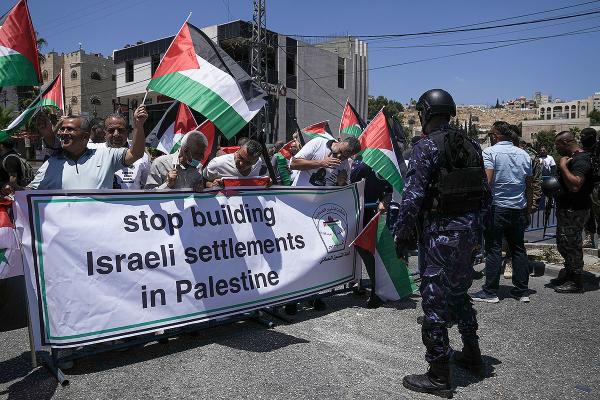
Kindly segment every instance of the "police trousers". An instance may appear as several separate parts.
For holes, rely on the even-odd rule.
[[[457,323],[463,341],[474,340],[478,339],[476,334],[478,327],[475,311],[467,291],[471,287],[473,274],[472,255],[478,244],[480,232],[469,230],[455,230],[423,233],[420,245],[424,250],[419,268],[421,277],[420,291],[422,298],[422,305],[424,316],[422,327],[422,339],[426,349],[425,361],[435,364],[447,364],[450,356],[450,349],[447,328],[450,322]]]
[[[582,245],[583,243],[582,232],[587,218],[589,214],[589,209],[579,210],[557,209],[556,213],[557,221],[557,228],[556,235],[557,249],[564,259],[564,267],[570,273],[581,274],[584,266]]]

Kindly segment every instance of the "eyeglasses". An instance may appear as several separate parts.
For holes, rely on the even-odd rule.
[[[61,126],[58,130],[60,132],[66,132],[70,133],[80,131],[80,128],[68,127]]]

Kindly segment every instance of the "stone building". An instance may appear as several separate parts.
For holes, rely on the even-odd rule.
[[[116,96],[116,84],[115,67],[112,57],[105,57],[98,53],[87,53],[81,49],[70,53],[60,53],[52,52],[46,55],[46,59],[41,65],[42,75],[45,85],[49,84],[63,69],[63,82],[65,93],[65,105],[70,113],[93,117],[103,117],[113,112],[113,102]]]
[[[566,101],[558,101],[539,104],[538,109],[539,118],[544,120],[563,119],[575,119],[586,118],[591,111],[594,110],[600,111],[600,92],[596,92],[595,94],[587,98],[565,102]]]

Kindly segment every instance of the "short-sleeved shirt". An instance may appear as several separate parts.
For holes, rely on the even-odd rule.
[[[22,172],[21,165],[18,154],[13,150],[6,153],[0,157],[0,185],[3,185],[10,181],[10,175],[16,175],[19,182],[22,177]]]
[[[113,187],[117,189],[133,190],[142,189],[147,179],[151,164],[150,159],[147,153],[143,153],[145,154],[131,166],[125,166],[117,171],[115,173],[114,183]]]
[[[249,174],[247,175],[242,175],[238,170],[235,164],[235,153],[230,154],[226,154],[212,159],[203,170],[203,176],[205,180],[210,181],[221,178],[237,178],[261,176],[263,168],[263,161],[260,159],[253,165]]]
[[[556,164],[554,158],[550,155],[545,156],[547,157],[539,157],[540,160],[542,164],[542,174],[543,176],[547,176],[551,175],[551,171],[552,167],[556,166]]]
[[[41,166],[33,180],[28,186],[33,189],[47,190],[54,189],[74,190],[79,189],[113,189],[114,173],[125,166],[125,158],[128,148],[99,148],[97,149],[88,149],[79,159],[75,161],[65,156],[62,152],[52,156]]]
[[[350,175],[350,164],[348,160],[340,162],[340,165],[334,168],[319,168],[307,170],[300,170],[294,180],[292,186],[337,186],[337,178],[341,171],[345,171],[347,177]],[[331,154],[331,144],[335,141],[322,138],[314,138],[304,145],[300,151],[292,159],[317,160],[323,160]]]
[[[571,209],[575,210],[588,209],[592,206],[590,197],[593,187],[591,155],[589,152],[584,151],[573,154],[572,158],[568,165],[568,170],[575,175],[586,179],[578,192],[570,192],[567,187],[560,169],[558,171],[558,179],[561,186],[561,190],[556,199],[557,208],[564,209]]]
[[[172,189],[192,189],[198,184],[202,182],[202,176],[199,169],[191,166],[181,166],[179,162],[179,152],[171,154],[167,154],[156,158],[152,163],[144,188],[147,189],[165,189],[169,188],[167,184],[168,182],[168,173],[174,169],[177,169],[178,173],[175,183]]]
[[[496,144],[483,150],[484,169],[494,169],[494,174],[493,179],[490,185],[493,197],[493,205],[499,207],[514,209],[524,209],[527,205],[527,201],[525,192],[526,186],[526,177],[532,176],[532,163],[531,158],[528,153],[508,141],[501,141]]]

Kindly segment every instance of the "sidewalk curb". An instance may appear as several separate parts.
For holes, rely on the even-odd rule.
[[[525,243],[525,246],[526,250],[542,250],[551,248],[556,250],[556,244],[550,243]],[[584,254],[596,257],[600,257],[600,251],[599,249],[589,248],[584,248],[583,251]]]
[[[557,277],[559,272],[563,267],[562,265],[552,264],[545,264],[544,272],[543,276],[550,276],[554,278]],[[584,269],[584,272],[594,275],[596,278],[600,278],[600,273],[591,271],[585,271]]]

